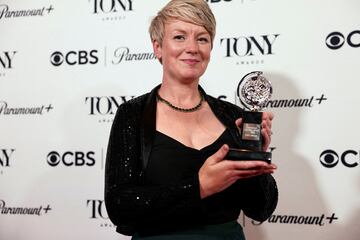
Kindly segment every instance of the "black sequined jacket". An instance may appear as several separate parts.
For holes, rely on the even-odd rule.
[[[155,133],[156,109],[156,93],[159,85],[150,92],[120,105],[115,116],[110,135],[107,152],[105,172],[105,203],[109,218],[117,226],[116,231],[125,235],[132,235],[137,231],[146,228],[160,228],[176,219],[186,219],[187,223],[200,222],[204,209],[201,203],[198,174],[196,174],[191,178],[183,180],[175,184],[164,186],[144,186],[144,175],[151,150],[153,137]],[[264,175],[241,181],[241,196],[240,207],[248,217],[258,221],[264,221],[271,215],[277,205],[278,193],[275,180],[271,175]],[[242,110],[233,104],[219,100],[208,95],[199,87],[212,110],[219,120],[228,128],[235,139],[240,139],[234,120],[241,116]]]

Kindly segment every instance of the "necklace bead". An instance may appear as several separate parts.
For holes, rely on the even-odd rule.
[[[204,100],[204,97],[202,93],[200,92],[199,91],[200,95],[200,102],[195,106],[191,108],[182,108],[175,106],[165,99],[161,97],[157,92],[156,96],[157,100],[164,103],[176,111],[183,112],[192,112],[196,111],[201,107]]]

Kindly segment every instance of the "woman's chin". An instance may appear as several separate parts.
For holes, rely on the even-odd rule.
[[[183,80],[181,81],[192,82],[200,80],[198,79],[203,75],[201,72],[201,74],[197,72],[195,73],[193,73],[189,74],[191,73],[184,74],[179,78]]]

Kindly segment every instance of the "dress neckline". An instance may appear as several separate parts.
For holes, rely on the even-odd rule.
[[[210,147],[211,147],[219,141],[221,140],[221,139],[225,134],[228,130],[226,127],[225,130],[211,143],[210,144],[203,147],[199,149],[192,147],[188,146],[174,138],[160,131],[156,130],[156,134],[163,135],[161,136],[165,137],[178,145],[182,146],[183,147],[191,150],[196,151],[198,152],[203,151]]]

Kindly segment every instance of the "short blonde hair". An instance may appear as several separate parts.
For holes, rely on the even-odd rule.
[[[216,28],[216,21],[214,16],[208,4],[203,0],[172,0],[166,5],[164,6],[152,20],[149,29],[150,36],[152,41],[157,41],[161,47],[162,43],[164,34],[164,27],[167,22],[172,19],[176,19],[187,22],[192,23],[204,27],[210,35],[212,45],[215,36]]]

